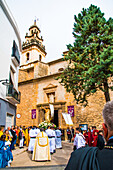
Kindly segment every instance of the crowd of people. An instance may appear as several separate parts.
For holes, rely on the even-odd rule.
[[[75,150],[81,147],[85,146],[94,147],[98,147],[99,149],[103,149],[104,145],[105,145],[105,141],[103,135],[103,131],[102,129],[98,130],[97,131],[96,126],[92,126],[91,129],[89,127],[87,130],[83,130],[79,127],[78,127],[75,129],[72,128],[74,127],[69,128],[68,126],[67,130],[67,134],[69,142],[73,142],[74,144],[74,150]]]
[[[55,153],[57,148],[61,149],[62,148],[61,137],[62,134],[60,129],[58,128],[56,129],[52,126],[48,126],[46,130],[42,128],[39,128],[35,126],[31,126],[27,128],[24,126],[11,126],[11,128],[9,127],[5,130],[4,131],[4,127],[0,127],[0,159],[1,157],[0,164],[0,168],[3,168],[7,166],[10,167],[10,165],[13,160],[12,150],[15,150],[16,145],[17,146],[21,149],[22,148],[24,148],[24,146],[27,146],[29,151],[33,154],[32,159],[33,160],[42,161],[51,160],[51,154]],[[38,155],[39,151],[43,153],[41,158],[41,154],[39,154]],[[36,151],[38,147],[38,153]],[[46,156],[44,157],[44,151]],[[50,154],[48,157],[47,156],[49,154]],[[37,145],[38,143],[39,147]]]
[[[103,114],[103,119],[104,121],[102,125],[103,131],[102,130],[98,131],[95,126],[93,127],[92,127],[91,131],[88,127],[88,131],[85,131],[82,135],[82,132],[80,128],[76,128],[75,132],[74,145],[74,150],[71,154],[70,158],[66,167],[65,170],[76,170],[74,169],[83,170],[92,170],[90,169],[99,170],[107,170],[105,169],[112,170],[113,168],[113,101],[110,101],[105,104],[102,114]]]
[[[47,129],[39,128],[35,126],[31,126],[27,128],[24,126],[11,126],[11,129],[9,126],[5,131],[3,127],[0,127],[0,159],[1,157],[0,167],[4,167],[9,166],[10,168],[10,165],[13,160],[12,150],[14,150],[17,145],[20,149],[26,146],[28,147],[28,151],[31,152],[32,156],[32,160],[41,161],[50,161],[51,159],[51,155],[55,153],[57,148],[58,149],[62,149],[61,137],[62,135],[61,129],[57,128],[57,129],[53,126],[48,126]],[[82,131],[82,129],[78,127],[79,128],[74,129],[73,127],[69,128],[67,128],[67,134],[69,142],[73,142],[74,146],[73,150],[75,150],[87,145],[91,147],[91,146],[95,147],[96,146],[100,148],[98,149],[103,149],[105,142],[103,136],[102,130],[98,130],[97,131],[96,126],[92,126],[92,129],[88,128],[88,130]]]
[[[103,130],[98,130],[97,131],[96,126],[92,126],[92,129],[88,128],[88,129],[83,131],[79,126],[75,130],[73,127],[69,128],[67,128],[67,134],[69,142],[73,142],[74,144],[74,148],[68,163],[66,167],[66,170],[80,169],[93,169],[98,170],[102,169],[103,170],[108,166],[108,167],[112,166],[112,162],[113,152],[112,153],[113,145],[113,101],[111,101],[106,104],[103,110],[103,114],[104,122],[102,125],[103,126]],[[13,160],[12,150],[14,150],[17,145],[20,149],[24,147],[24,145],[28,147],[28,151],[32,153],[32,160],[41,161],[50,161],[51,159],[51,155],[55,153],[57,148],[58,149],[62,149],[62,145],[61,138],[62,134],[61,129],[57,128],[56,130],[54,126],[48,126],[47,129],[42,128],[39,128],[35,126],[31,126],[27,128],[20,126],[21,127],[15,126],[10,127],[12,128],[8,127],[5,131],[3,127],[0,127],[0,168],[3,168],[10,165]],[[105,162],[101,163],[104,159],[105,161]],[[107,163],[106,160],[108,161]]]

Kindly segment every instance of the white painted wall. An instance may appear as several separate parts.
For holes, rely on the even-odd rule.
[[[17,37],[17,34],[16,34],[14,29],[6,16],[6,15],[3,10],[1,6],[1,3],[0,6],[0,80],[8,79],[9,80],[10,67],[12,64],[12,66],[15,70],[15,85],[18,90],[18,67],[14,67],[16,66],[12,63],[11,59],[13,43],[13,41],[14,39],[17,45],[19,50],[20,50],[19,47],[19,43],[20,43]],[[5,100],[6,92],[6,86],[2,85],[1,81],[0,83],[0,97],[4,98]],[[12,21],[14,21],[15,22],[13,18],[10,14],[9,12],[9,14],[12,19]],[[7,5],[6,8],[7,10]],[[16,25],[15,26],[16,28]]]

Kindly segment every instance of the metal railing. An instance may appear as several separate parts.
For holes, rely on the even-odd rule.
[[[12,97],[18,101],[19,103],[20,101],[21,93],[16,91],[13,86],[14,85],[11,85],[7,86],[6,96],[11,97]]]

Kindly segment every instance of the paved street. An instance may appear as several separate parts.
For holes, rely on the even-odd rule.
[[[53,154],[52,157],[51,161],[43,162],[32,161],[31,158],[32,158],[32,154],[25,150],[28,148],[20,149],[18,149],[13,151],[14,159],[11,165],[11,169],[31,169],[32,166],[32,169],[36,169],[37,168],[42,170],[46,168],[48,170],[54,169],[63,170],[68,161],[73,148],[73,144],[71,143],[70,143],[63,141],[62,144],[63,144],[63,148],[62,149],[58,149],[57,148],[56,153]],[[48,167],[45,167],[46,166]],[[22,168],[19,168],[20,167]]]

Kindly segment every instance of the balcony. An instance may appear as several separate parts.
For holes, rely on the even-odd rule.
[[[12,60],[16,66],[19,66],[20,62],[20,57],[18,47],[15,41],[13,41],[12,54],[12,58],[11,56]]]
[[[21,93],[16,91],[13,86],[14,85],[11,85],[7,86],[6,98],[11,102],[15,104],[19,104],[20,103],[20,99]]]

